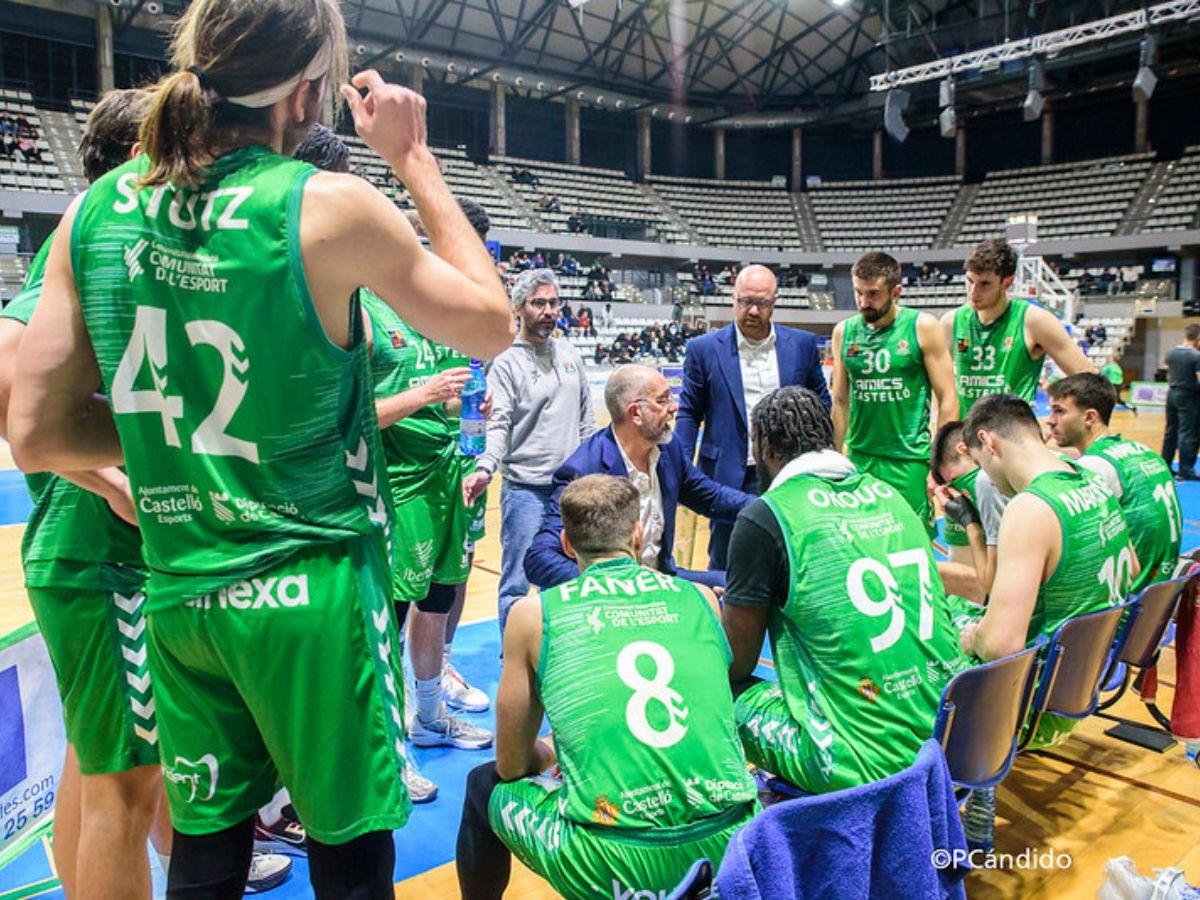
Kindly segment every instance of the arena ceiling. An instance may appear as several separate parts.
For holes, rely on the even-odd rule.
[[[837,5],[833,0],[587,0],[575,7],[566,0],[342,0],[352,39],[373,41],[368,62],[394,58],[395,52],[443,54],[486,73],[507,66],[555,79],[558,87],[607,89],[649,101],[725,110],[800,108],[821,112],[865,95],[871,74],[1141,8],[1144,4],[1130,0],[852,0]]]

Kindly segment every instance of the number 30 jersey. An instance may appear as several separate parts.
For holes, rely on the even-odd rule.
[[[733,655],[710,605],[691,583],[636,564],[632,559],[616,559],[593,564],[578,577],[541,594],[543,633],[537,676],[538,691],[550,724],[563,779],[561,810],[572,821],[624,829],[670,828],[689,824],[754,800],[756,793],[735,728],[728,670]]]
[[[953,321],[953,358],[957,391],[960,404],[960,418],[964,419],[972,406],[983,396],[999,393],[1013,393],[1031,403],[1035,398],[1044,362],[1031,356],[1024,339],[1024,321],[1031,304],[1024,299],[1010,299],[1008,308],[998,319],[986,326],[981,323],[977,314],[968,304],[956,309]]]
[[[787,546],[790,583],[786,604],[770,613],[769,630],[775,668],[791,717],[820,751],[819,768],[831,791],[895,774],[912,763],[922,743],[931,736],[942,689],[953,674],[967,666],[947,611],[944,590],[923,524],[895,488],[867,473],[836,480],[800,473],[771,488],[763,497],[778,521]]]
[[[849,382],[850,398],[846,444],[850,449],[889,459],[928,460],[930,452],[930,412],[931,388],[917,334],[918,310],[900,307],[892,325],[883,329],[870,328],[858,314],[846,320],[841,351]]]
[[[122,444],[144,542],[151,609],[159,609],[211,592],[233,607],[304,603],[306,595],[252,579],[306,546],[380,532],[388,527],[376,422],[359,313],[351,316],[355,344],[348,351],[329,342],[308,292],[299,243],[299,217],[304,185],[313,168],[252,146],[225,156],[210,167],[206,183],[192,190],[165,185],[138,189],[137,181],[149,164],[142,156],[95,182],[77,214],[72,236],[72,260],[83,313]],[[217,591],[237,581],[246,591]]]

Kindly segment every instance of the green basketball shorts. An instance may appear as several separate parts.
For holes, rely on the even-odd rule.
[[[832,742],[838,739],[830,732],[824,748],[814,741],[807,728],[793,718],[779,684],[772,682],[761,682],[747,689],[735,701],[734,715],[739,737],[749,761],[806,792],[823,793],[830,789],[829,773],[834,767]]]
[[[469,572],[469,550],[472,513],[462,502],[462,469],[452,460],[449,467],[421,480],[419,486],[393,479],[391,486],[396,515],[393,533],[398,538],[394,543],[394,561],[392,573],[392,598],[394,602],[418,601],[427,597],[431,583],[451,585],[465,583]]]
[[[158,735],[146,644],[146,621],[143,616],[145,571],[133,567],[101,566],[100,591],[72,587],[28,587],[28,595],[55,670],[64,711],[67,738],[75,748],[83,775],[116,773],[159,762]]]
[[[545,879],[565,898],[659,897],[671,891],[697,859],[705,856],[718,868],[733,833],[751,820],[758,804],[740,806],[698,822],[673,828],[639,830],[637,834],[622,834],[620,829],[579,824],[560,815],[558,797],[561,782],[546,775],[496,785],[489,802],[489,820],[494,832],[522,863]]]
[[[316,841],[340,844],[368,832],[400,828],[411,809],[403,781],[403,700],[395,661],[398,639],[388,594],[387,567],[378,538],[370,536],[335,544],[319,544],[301,551],[276,568],[148,617],[150,661],[154,674],[164,774],[173,825],[182,833],[201,835],[224,829],[250,817],[275,794],[279,782],[289,788],[298,816]]]
[[[928,460],[907,460],[886,458],[850,449],[849,458],[860,471],[872,474],[898,491],[917,515],[931,537],[936,534],[932,505],[927,494],[927,479],[930,469]]]

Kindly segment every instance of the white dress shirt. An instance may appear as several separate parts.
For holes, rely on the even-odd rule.
[[[737,345],[744,395],[748,435],[750,424],[750,415],[755,405],[768,393],[781,387],[776,348],[776,331],[773,323],[767,338],[760,340],[752,340],[746,337],[735,322],[734,326],[737,336]],[[753,450],[748,441],[747,456],[747,465],[754,465]]]
[[[639,519],[642,525],[644,542],[640,560],[641,564],[654,569],[658,569],[658,559],[662,546],[665,522],[661,489],[658,481],[656,466],[661,454],[657,447],[651,449],[649,456],[649,474],[643,473],[633,464],[618,439],[617,443],[626,468],[628,480],[637,489],[639,496]]]

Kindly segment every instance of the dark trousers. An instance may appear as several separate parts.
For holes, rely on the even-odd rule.
[[[733,528],[733,522],[710,521],[709,556],[709,569],[725,571],[727,567],[727,556],[728,546]],[[744,492],[756,495],[759,493],[756,466],[751,465],[746,468],[741,488]]]
[[[1178,448],[1179,458],[1178,472],[1182,474],[1193,473],[1197,456],[1198,443],[1200,439],[1197,429],[1200,418],[1200,391],[1196,391],[1178,388],[1170,388],[1167,395],[1166,416],[1166,425],[1163,441],[1162,456],[1169,465],[1172,461]]]
[[[511,873],[511,853],[492,829],[488,816],[488,805],[492,792],[500,781],[494,761],[477,767],[468,774],[462,814],[456,848],[456,865],[461,895],[464,900],[500,900],[507,888]]]

